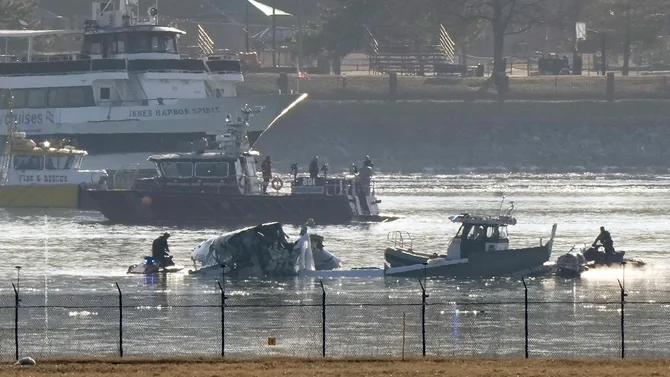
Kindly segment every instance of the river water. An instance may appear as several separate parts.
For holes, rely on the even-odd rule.
[[[343,259],[344,267],[382,267],[388,232],[402,230],[411,234],[415,251],[442,252],[459,226],[446,220],[449,215],[461,213],[497,213],[505,195],[504,209],[514,200],[518,224],[509,228],[511,247],[532,246],[549,237],[553,222],[558,224],[552,261],[575,245],[591,244],[602,224],[611,232],[617,249],[625,250],[628,257],[646,261],[645,269],[615,267],[586,271],[580,279],[544,278],[528,279],[530,355],[552,356],[583,355],[617,357],[621,353],[619,280],[623,280],[628,294],[626,350],[628,356],[670,356],[670,331],[663,324],[668,313],[668,271],[670,264],[665,255],[670,236],[670,176],[611,174],[467,174],[447,175],[377,176],[376,186],[383,212],[404,217],[391,223],[317,227],[315,231],[325,237],[324,246]],[[213,278],[197,278],[181,272],[161,279],[126,275],[127,268],[150,252],[151,241],[166,229],[172,233],[171,248],[176,263],[190,267],[190,251],[200,241],[227,230],[214,227],[168,228],[108,224],[100,213],[65,210],[1,209],[3,228],[0,239],[0,336],[10,344],[13,339],[14,299],[12,284],[20,280],[20,348],[41,355],[82,354],[115,354],[119,351],[117,282],[124,296],[125,354],[220,353],[220,290]],[[505,279],[462,281],[430,279],[427,283],[427,353],[432,354],[524,355],[524,292],[522,282]],[[279,281],[226,281],[226,353],[242,355],[260,354],[319,355],[322,349],[322,291],[318,281],[290,279]],[[418,281],[399,279],[332,279],[323,282],[327,297],[327,353],[335,355],[396,355],[402,353],[402,324],[405,317],[405,351],[409,354],[421,353],[421,288]],[[13,358],[14,346],[1,346],[0,357]],[[286,226],[287,234],[297,236],[299,228]],[[276,337],[277,345],[267,346],[267,337]]]

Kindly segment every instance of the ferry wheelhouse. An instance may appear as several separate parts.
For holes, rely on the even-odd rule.
[[[8,119],[8,102],[12,97],[14,122],[30,137],[37,139],[69,138],[79,147],[93,154],[113,155],[136,152],[160,153],[183,150],[184,144],[205,137],[214,137],[225,114],[234,114],[246,104],[261,110],[250,124],[249,136],[255,138],[288,107],[293,105],[306,97],[291,94],[237,97],[236,84],[244,80],[237,55],[211,55],[182,58],[178,46],[179,37],[186,32],[172,27],[140,21],[138,0],[112,0],[93,3],[93,20],[87,21],[84,30],[0,30],[0,38],[29,38],[28,55],[0,64],[0,115],[0,119]],[[83,41],[80,52],[75,54],[45,56],[33,53],[33,39],[39,36],[80,35]],[[107,161],[118,161],[117,157]]]

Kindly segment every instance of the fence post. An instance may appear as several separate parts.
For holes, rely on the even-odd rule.
[[[322,291],[322,357],[326,357],[326,292],[322,280],[320,280],[320,284]]]
[[[123,301],[122,292],[118,283],[117,281],[115,284],[118,292],[119,306],[119,356],[123,358]]]
[[[14,327],[15,353],[15,357],[18,362],[19,359],[19,339],[18,326],[19,320],[18,318],[20,298],[19,297],[19,292],[16,285],[12,282],[12,286],[14,290],[15,296],[15,310]]]
[[[625,297],[628,295],[625,292],[625,266],[626,262],[624,260],[622,263],[622,271],[623,275],[622,278],[623,282],[618,279],[617,280],[619,284],[620,288],[620,295],[621,315],[621,319],[620,317],[621,323],[620,325],[621,329],[621,358],[624,359],[625,357],[625,317],[624,313],[625,305]]]
[[[426,299],[428,296],[426,293],[426,289],[424,284],[419,280],[420,285],[422,290],[422,354],[425,358],[426,354],[426,333],[425,328],[426,322],[425,318],[426,308]],[[426,278],[426,271],[427,263],[423,263],[424,265],[424,282]]]
[[[217,282],[220,289],[221,295],[221,357],[225,357],[225,301],[227,298],[225,294],[225,270],[226,264],[221,264],[222,272],[222,278],[221,282]]]
[[[525,348],[525,358],[528,359],[529,357],[529,335],[528,306],[529,302],[528,301],[528,289],[524,278],[522,276],[522,281],[524,288],[524,301],[525,305],[524,310],[525,315],[524,316],[524,328]]]
[[[606,77],[606,98],[608,102],[610,102],[614,101],[615,97],[615,77],[613,72],[608,72]]]

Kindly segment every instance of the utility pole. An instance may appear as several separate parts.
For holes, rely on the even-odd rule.
[[[303,9],[302,4],[303,0],[299,0],[299,8],[297,17],[298,27],[298,32],[296,40],[297,44],[297,54],[298,52],[297,60],[298,68],[302,70],[303,60],[303,31],[302,27],[303,13]]]
[[[245,9],[245,46],[246,52],[249,52],[250,48],[249,43],[249,1],[245,0],[246,4]]]
[[[277,67],[276,56],[276,24],[275,20],[276,12],[276,0],[273,0],[272,19],[272,55],[273,67]]]

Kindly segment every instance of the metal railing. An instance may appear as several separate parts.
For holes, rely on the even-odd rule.
[[[187,355],[256,356],[271,355],[294,356],[393,356],[408,355],[524,357],[646,357],[653,358],[670,356],[670,334],[666,324],[670,308],[669,292],[632,290],[601,290],[576,294],[570,290],[547,291],[542,282],[523,280],[508,286],[507,290],[481,294],[437,288],[429,289],[424,281],[381,291],[343,291],[339,285],[334,293],[321,282],[306,289],[237,294],[247,289],[240,283],[231,289],[220,282],[212,283],[211,289],[189,294],[175,294],[166,289],[142,293],[126,294],[118,283],[106,290],[84,293],[21,291],[12,283],[13,289],[0,294],[0,358],[83,356],[164,356]],[[147,276],[147,283],[161,278]]]

